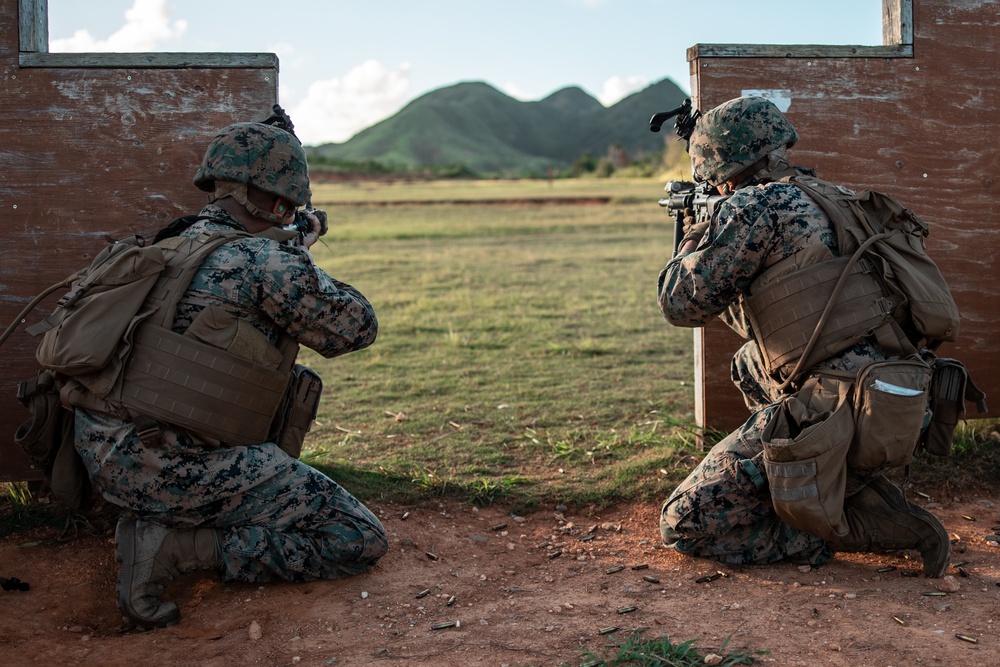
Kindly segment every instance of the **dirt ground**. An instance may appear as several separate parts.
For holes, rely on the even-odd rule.
[[[693,638],[705,653],[719,648],[730,635],[729,649],[771,652],[758,658],[762,664],[879,666],[999,664],[1000,548],[991,536],[1000,531],[1000,499],[919,500],[941,517],[956,543],[949,578],[934,581],[918,574],[919,555],[839,555],[831,564],[812,570],[790,564],[732,567],[682,556],[658,544],[656,504],[632,504],[589,515],[557,507],[522,517],[511,516],[502,508],[447,504],[418,507],[373,504],[391,535],[391,551],[372,573],[350,579],[303,584],[227,585],[205,572],[174,581],[166,596],[181,605],[182,621],[174,627],[150,632],[122,632],[114,594],[116,571],[112,535],[83,536],[57,544],[31,544],[54,535],[49,530],[0,540],[0,576],[28,581],[31,590],[0,592],[0,663],[7,665],[276,665],[463,665],[578,665],[586,659],[583,648],[595,651],[641,627],[650,638],[665,634],[676,644]],[[452,620],[453,627],[434,628]]]

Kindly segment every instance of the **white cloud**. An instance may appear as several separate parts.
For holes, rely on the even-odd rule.
[[[343,142],[358,132],[388,117],[400,109],[406,102],[410,93],[410,64],[404,62],[395,70],[390,70],[375,60],[369,60],[349,71],[344,77],[316,81],[311,84],[305,99],[292,106],[289,113],[295,125],[296,133],[304,144],[311,145],[332,142]]]
[[[521,101],[527,101],[535,99],[534,96],[520,88],[513,82],[508,81],[503,87],[502,89],[504,93],[511,97]]]
[[[616,103],[625,97],[644,88],[648,85],[648,79],[640,76],[631,76],[624,79],[618,76],[614,76],[604,82],[601,93],[598,96],[599,101],[606,106],[610,106]]]
[[[133,6],[125,12],[125,25],[106,39],[98,39],[85,30],[77,30],[72,37],[51,40],[49,47],[50,52],[140,52],[156,50],[161,42],[180,37],[187,29],[187,22],[183,20],[171,21],[171,11],[167,8],[166,0],[135,0]]]

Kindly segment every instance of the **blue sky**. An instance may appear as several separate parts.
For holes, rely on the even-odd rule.
[[[538,100],[566,86],[578,86],[608,105],[665,77],[690,90],[686,48],[701,43],[881,45],[881,0],[508,0],[501,2],[482,0],[167,0],[48,0],[50,51],[273,52],[279,55],[279,101],[289,112],[305,144],[339,141],[397,112],[406,103],[430,91],[464,81],[484,81],[520,100]]]

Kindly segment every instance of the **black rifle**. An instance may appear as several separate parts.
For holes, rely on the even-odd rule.
[[[653,132],[659,132],[664,122],[672,118],[676,117],[674,128],[675,132],[679,137],[688,142],[696,124],[701,115],[700,111],[692,108],[692,104],[690,99],[685,99],[681,106],[671,111],[657,113],[652,116],[649,122],[649,129]]]
[[[693,217],[696,223],[709,222],[720,204],[729,197],[719,194],[716,188],[706,183],[695,183],[687,181],[669,181],[664,188],[669,196],[659,200],[659,205],[665,208],[668,214],[673,216],[675,223],[673,256],[677,255],[683,233],[684,218]]]
[[[683,232],[684,219],[692,216],[697,223],[710,221],[718,205],[728,197],[720,194],[715,187],[703,182],[669,181],[665,187],[668,197],[659,200],[659,205],[665,208],[675,219],[673,256],[677,255]],[[690,99],[685,99],[681,106],[673,110],[654,114],[649,121],[649,129],[653,132],[659,132],[663,124],[671,118],[676,118],[674,125],[675,134],[688,144],[696,124],[702,115],[700,111],[693,108]]]

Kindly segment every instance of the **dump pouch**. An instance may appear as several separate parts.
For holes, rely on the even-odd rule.
[[[876,473],[887,468],[905,466],[912,460],[925,420],[931,376],[931,367],[917,356],[904,359],[875,362],[864,366],[858,374],[855,392],[855,438],[847,458],[848,467],[863,474]]]
[[[950,454],[957,422],[966,415],[965,401],[975,402],[979,413],[986,413],[985,394],[973,382],[966,367],[956,359],[938,358],[925,351],[924,355],[932,366],[933,370],[930,386],[929,408],[931,412],[931,421],[921,436],[920,443],[930,454],[937,456],[946,456]]]
[[[852,383],[834,378],[813,376],[807,379],[799,392],[784,399],[762,433],[764,460],[773,506],[778,515],[786,524],[829,540],[845,534],[848,530],[844,509],[847,468],[846,457],[854,435],[854,424],[850,399]]]
[[[61,404],[58,385],[51,371],[43,370],[35,377],[18,384],[18,399],[29,409],[31,417],[16,430],[14,438],[29,457],[31,464],[42,472],[54,496],[71,509],[82,510],[89,506],[91,491],[89,477],[83,462],[75,448],[74,412]]]
[[[320,376],[308,367],[296,363],[293,369],[291,383],[286,398],[281,425],[276,440],[278,447],[294,458],[299,458],[304,441],[317,414],[323,386]]]

